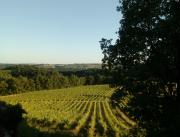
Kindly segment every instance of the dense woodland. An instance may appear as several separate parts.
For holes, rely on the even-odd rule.
[[[65,88],[83,85],[88,85],[103,84],[108,82],[109,77],[105,76],[102,70],[96,69],[91,69],[75,71],[65,71],[59,72],[59,70],[51,68],[41,68],[31,65],[16,65],[18,66],[13,66],[0,70],[0,94],[3,95],[32,91],[43,90],[54,89]]]

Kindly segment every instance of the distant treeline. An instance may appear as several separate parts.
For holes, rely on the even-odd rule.
[[[29,65],[19,65],[15,66],[12,66],[0,71],[0,95],[5,95],[10,94],[21,93],[29,91],[41,90],[54,89],[64,88],[77,86],[84,85],[103,84],[108,83],[109,79],[108,77],[103,74],[102,70],[92,69],[81,71],[73,71],[59,72],[58,70],[51,68],[40,68],[35,66]]]
[[[95,69],[101,69],[102,65],[101,67],[101,64],[95,63],[90,63],[74,64],[10,64],[0,63],[0,69],[4,69],[8,67],[10,67],[18,65],[30,65],[41,68],[55,68],[61,71],[72,71],[77,70],[75,71],[80,70]]]

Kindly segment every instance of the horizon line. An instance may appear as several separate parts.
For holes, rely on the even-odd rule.
[[[101,63],[4,63],[0,62],[0,64],[21,64],[19,65],[23,64],[27,64],[38,65],[45,64],[48,65],[46,64],[51,65],[63,65],[76,64],[103,64]]]

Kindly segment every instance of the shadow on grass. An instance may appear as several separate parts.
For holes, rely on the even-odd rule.
[[[22,117],[24,112],[25,113],[26,113],[22,108],[20,104],[15,105],[11,105],[4,102],[0,101],[0,137],[6,137],[4,136],[13,137],[17,137],[18,135],[17,129],[20,122],[22,121],[23,117]]]
[[[55,122],[50,122],[46,120],[38,120],[32,119],[31,121],[26,119],[22,121],[19,127],[19,136],[22,137],[78,137],[76,136],[69,130],[61,130],[61,124],[56,124],[58,125],[54,126],[55,124]],[[32,122],[33,124],[31,127]]]

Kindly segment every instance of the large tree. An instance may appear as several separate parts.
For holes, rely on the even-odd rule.
[[[179,52],[180,36],[180,0],[120,0],[120,5],[117,10],[121,11],[123,16],[120,22],[120,28],[118,32],[119,37],[113,45],[112,40],[108,40],[103,38],[100,42],[104,57],[102,61],[104,69],[108,70],[113,77],[115,85],[119,85],[121,88],[121,92],[116,92],[114,95],[118,100],[128,94],[132,95],[133,97],[129,102],[127,108],[123,110],[126,111],[138,121],[140,126],[146,130],[146,136],[158,136],[156,137],[165,136],[176,136],[179,134],[180,120],[179,116],[180,114],[180,66]]]
[[[179,64],[180,66],[179,57],[180,29],[180,4],[179,0],[120,0],[120,7],[117,9],[120,10],[123,16],[120,22],[119,37],[114,45],[111,44],[111,40],[102,39],[100,42],[102,50],[104,55],[103,62],[103,67],[110,70],[114,75],[116,80],[116,84],[122,85],[130,91],[134,92],[137,86],[139,87],[144,85],[144,91],[151,92],[147,88],[153,85],[154,86],[159,87],[164,94],[169,95],[177,96],[177,101],[180,96],[180,83]]]

